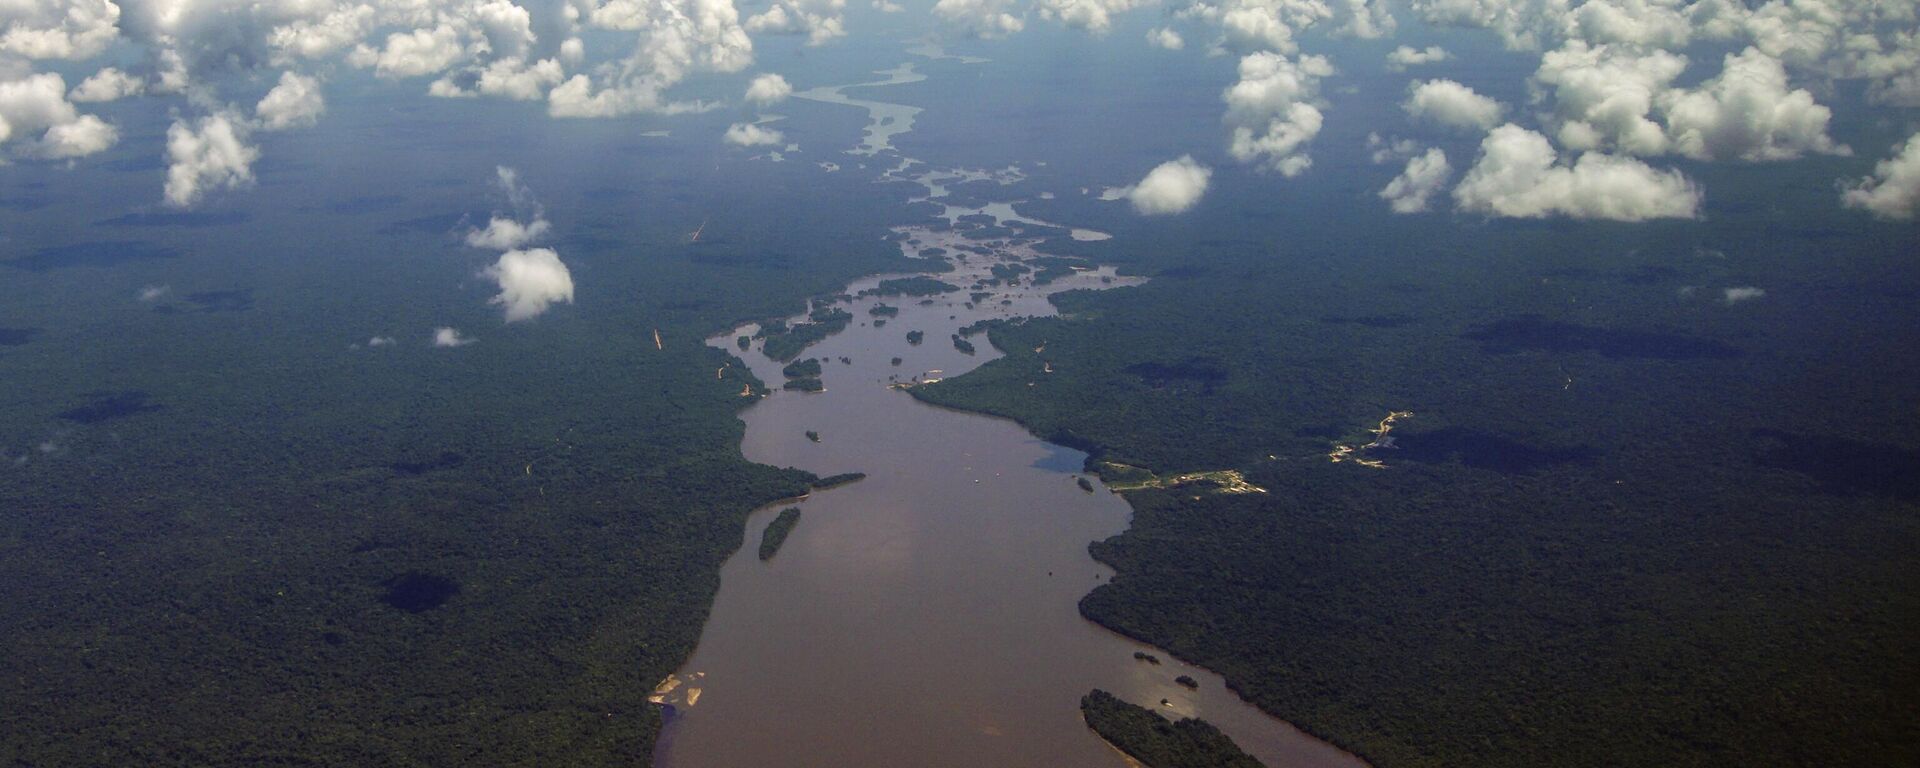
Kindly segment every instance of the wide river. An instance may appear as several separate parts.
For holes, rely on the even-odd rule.
[[[1084,454],[1036,439],[1013,422],[929,406],[890,386],[897,381],[959,375],[998,355],[980,334],[976,356],[957,351],[949,335],[981,318],[1052,315],[1051,291],[1124,285],[1105,271],[1088,270],[1045,286],[994,287],[994,296],[969,307],[967,291],[923,298],[867,296],[840,304],[856,316],[853,325],[801,354],[826,360],[823,393],[776,391],[745,411],[744,453],[750,460],[820,473],[867,472],[865,481],[817,492],[799,503],[803,518],[773,559],[762,562],[756,554],[762,531],[784,503],[751,516],[742,549],[725,564],[718,597],[695,654],[656,696],[673,707],[655,762],[662,766],[877,766],[1122,766],[1129,762],[1085,726],[1077,702],[1094,687],[1173,716],[1197,716],[1213,723],[1270,766],[1362,766],[1363,762],[1243,703],[1217,676],[1085,621],[1076,602],[1111,574],[1088,556],[1088,542],[1118,534],[1129,525],[1130,507],[1094,479],[1091,494],[1077,485]],[[1032,258],[1031,249],[1004,241],[972,243],[956,233],[910,230],[909,253],[936,246],[966,260],[940,279],[968,288],[995,263]],[[782,364],[734,343],[750,326],[713,340],[771,386],[780,386]],[[880,327],[868,310],[879,302],[901,310]],[[993,257],[958,252],[957,245],[988,245]],[[882,279],[872,276],[848,287],[855,296]],[[1174,682],[1182,674],[1199,681],[1195,690]],[[909,344],[909,330],[924,331],[924,344]],[[1160,664],[1136,659],[1136,651],[1158,657]]]

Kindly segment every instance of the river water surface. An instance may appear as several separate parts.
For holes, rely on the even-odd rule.
[[[1204,717],[1270,766],[1360,766],[1361,761],[1245,704],[1214,675],[1081,619],[1076,602],[1111,574],[1088,556],[1087,544],[1125,530],[1131,510],[1093,477],[1091,494],[1077,485],[1084,454],[1036,439],[1013,422],[929,406],[890,385],[900,381],[958,375],[995,356],[984,335],[975,336],[977,356],[957,351],[949,335],[981,318],[1052,315],[1051,291],[1124,285],[1105,270],[1085,270],[1046,286],[992,287],[995,295],[969,308],[966,290],[932,298],[864,297],[840,304],[856,316],[855,324],[801,354],[826,360],[823,393],[777,391],[745,411],[744,453],[750,460],[820,473],[866,472],[867,480],[811,494],[797,527],[770,562],[756,556],[762,530],[784,503],[751,516],[744,546],[724,565],[721,588],[696,652],[655,697],[673,707],[655,763],[673,768],[701,766],[1121,766],[1127,761],[1083,724],[1077,701],[1095,687],[1172,716]],[[956,252],[969,242],[957,233],[908,230],[910,254],[936,245],[968,260],[938,278],[968,288],[996,261],[1033,257],[1022,244],[995,241],[993,257]],[[783,381],[780,363],[733,344],[750,326],[710,342],[729,351],[771,387]],[[880,302],[900,309],[879,328],[868,310]],[[849,286],[852,295],[878,284],[875,276]],[[909,330],[924,331],[924,344],[907,343]],[[1174,682],[1182,674],[1199,681],[1195,690]],[[1155,655],[1160,663],[1138,660],[1135,652]]]

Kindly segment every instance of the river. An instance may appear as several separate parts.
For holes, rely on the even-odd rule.
[[[1083,724],[1077,701],[1095,687],[1172,716],[1197,716],[1213,723],[1270,766],[1361,766],[1365,763],[1244,703],[1215,675],[1081,619],[1076,602],[1111,575],[1088,555],[1089,542],[1119,533],[1129,524],[1129,505],[1090,476],[1092,493],[1077,485],[1084,454],[1039,440],[1013,422],[926,405],[893,386],[897,381],[960,375],[998,355],[980,334],[975,356],[957,350],[949,335],[979,319],[1050,315],[1052,291],[1126,285],[1105,269],[1080,271],[1046,286],[995,287],[993,296],[969,307],[967,291],[920,298],[867,296],[839,304],[855,314],[854,324],[801,353],[825,360],[823,393],[776,391],[745,411],[744,455],[752,461],[828,474],[866,472],[862,481],[814,493],[799,503],[803,518],[774,558],[762,562],[756,554],[762,530],[785,503],[757,511],[748,522],[744,546],[724,565],[718,597],[695,654],[655,697],[672,708],[655,763],[670,768],[705,766],[1121,766],[1127,761]],[[903,229],[910,255],[935,246],[966,260],[938,278],[968,288],[995,263],[1027,260],[1036,254],[1018,242],[973,243],[957,232]],[[758,329],[748,326],[711,341],[776,389],[783,380],[780,363],[735,346],[735,337]],[[900,308],[882,327],[868,311],[879,302]],[[857,295],[886,276],[856,281],[846,292]],[[991,257],[960,251],[966,245],[990,245]],[[908,343],[909,330],[924,331],[924,344]],[[1174,682],[1184,674],[1199,682],[1194,690]]]

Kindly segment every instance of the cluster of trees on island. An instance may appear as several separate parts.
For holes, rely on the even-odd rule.
[[[1170,720],[1155,711],[1126,702],[1105,691],[1096,689],[1081,699],[1082,714],[1087,725],[1109,743],[1148,768],[1265,768],[1264,764],[1241,750],[1230,738],[1209,723],[1193,718]]]

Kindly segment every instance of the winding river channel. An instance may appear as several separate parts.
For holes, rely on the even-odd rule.
[[[749,519],[744,545],[724,566],[719,594],[695,654],[655,695],[672,708],[656,761],[660,766],[1121,766],[1129,762],[1082,723],[1078,699],[1096,687],[1172,716],[1204,717],[1270,766],[1360,766],[1360,760],[1261,712],[1229,691],[1218,676],[1083,620],[1076,609],[1080,598],[1111,575],[1088,555],[1089,542],[1119,533],[1129,524],[1129,505],[1091,478],[1091,493],[1077,485],[1084,454],[1036,439],[1014,422],[925,405],[894,386],[898,382],[959,375],[998,355],[980,334],[974,356],[958,350],[950,335],[980,319],[1052,315],[1050,292],[1125,285],[1106,270],[1087,269],[1045,285],[993,286],[991,297],[970,304],[966,290],[932,297],[858,296],[889,275],[860,279],[837,305],[854,313],[854,324],[800,354],[825,361],[823,392],[776,391],[745,411],[744,455],[752,461],[828,474],[865,472],[867,479],[758,511]],[[941,247],[957,269],[938,278],[970,289],[995,264],[1035,257],[1021,241],[972,242],[956,231],[902,230],[910,255]],[[734,343],[758,328],[749,326],[712,340],[772,387],[783,381],[782,364]],[[802,508],[801,521],[771,561],[756,553],[764,527],[786,505]],[[900,310],[883,324],[869,311],[881,302]],[[923,331],[924,343],[909,343],[906,333]],[[1182,675],[1199,683],[1191,689],[1175,681]]]

